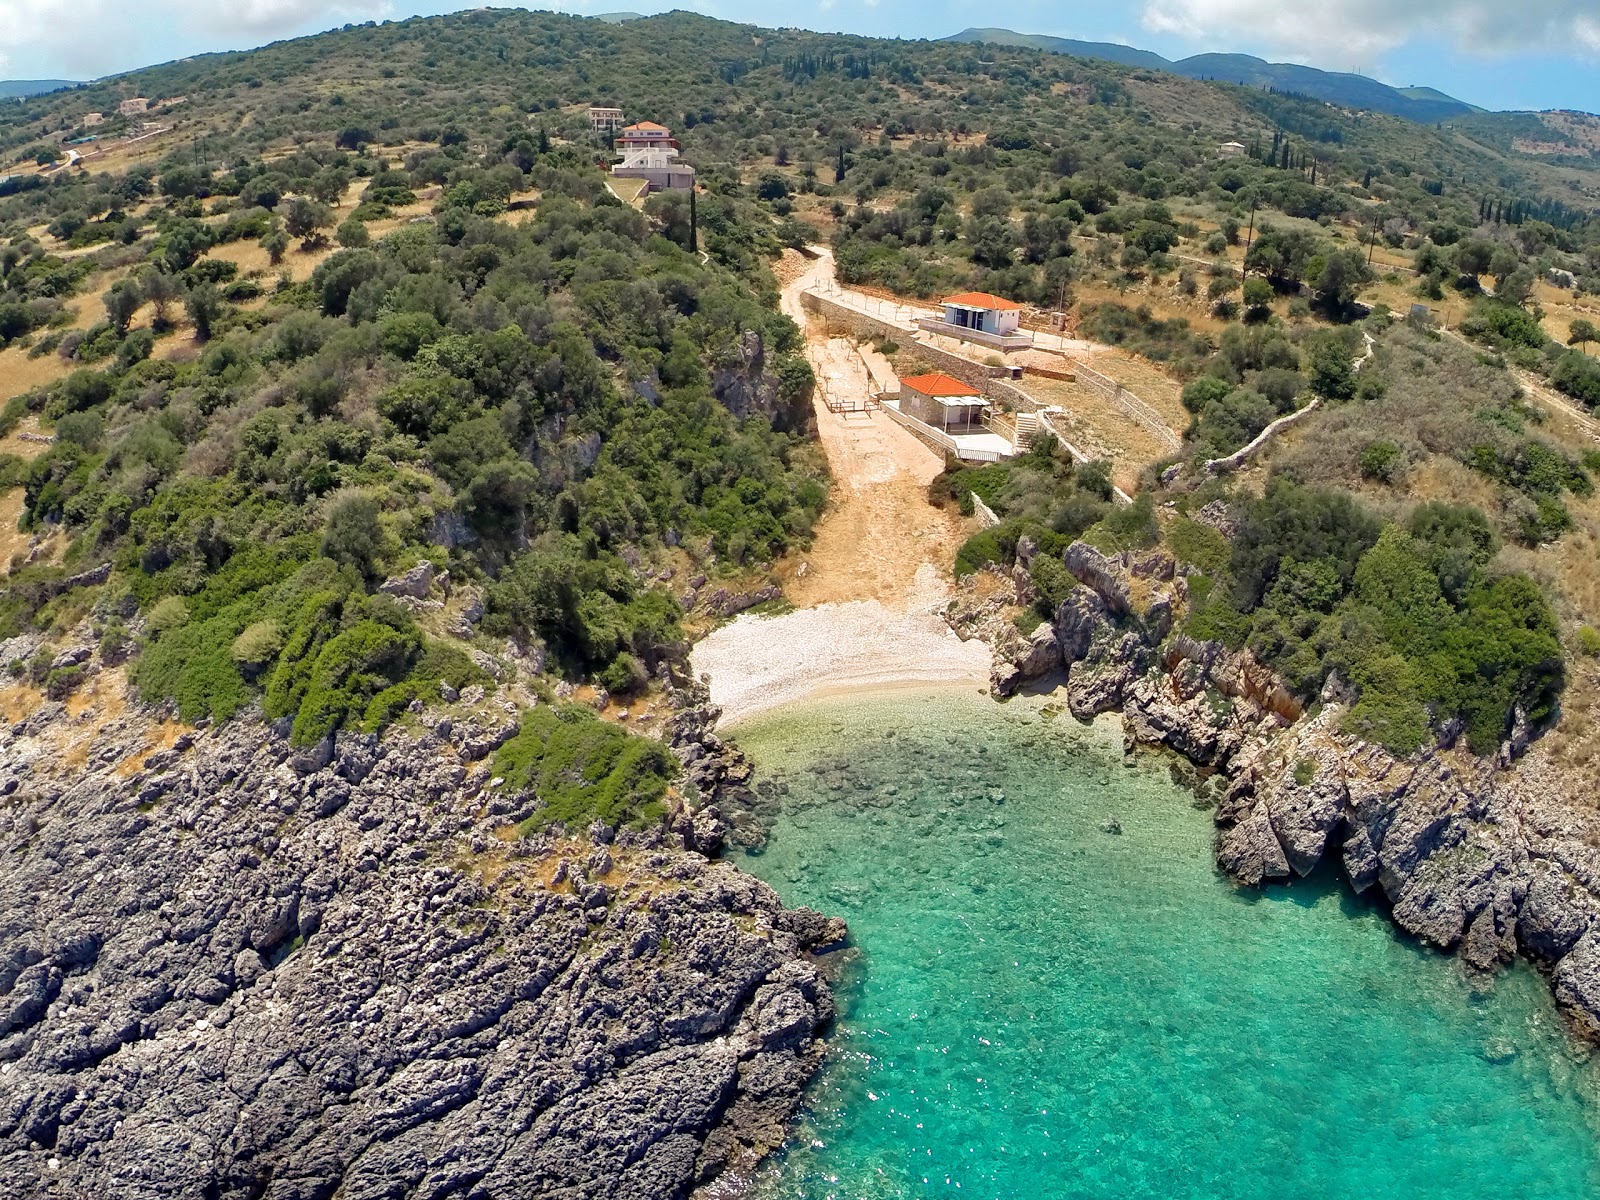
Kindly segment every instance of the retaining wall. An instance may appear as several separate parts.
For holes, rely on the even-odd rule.
[[[1152,408],[1120,384],[1083,363],[1073,359],[1077,382],[1107,400],[1123,414],[1155,436],[1171,451],[1176,452],[1182,448],[1182,440]]]

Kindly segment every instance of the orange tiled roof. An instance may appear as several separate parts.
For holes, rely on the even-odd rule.
[[[1022,308],[1021,304],[990,294],[978,292],[965,292],[945,298],[942,303],[948,305],[995,310],[1018,310]]]
[[[926,396],[933,397],[978,397],[981,393],[960,380],[943,373],[931,373],[902,379],[901,386],[910,388]]]
[[[642,121],[629,126],[624,131],[624,133],[635,131],[648,131],[653,132],[658,131],[664,133],[669,132],[666,127],[654,122],[648,121]]]

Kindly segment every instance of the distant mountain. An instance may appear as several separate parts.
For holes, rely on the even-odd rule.
[[[78,86],[76,81],[62,80],[0,80],[0,98],[19,98],[43,94],[65,88]]]
[[[1210,80],[1298,93],[1347,107],[1388,113],[1425,124],[1484,111],[1431,88],[1395,88],[1361,75],[1324,71],[1296,64],[1274,63],[1243,54],[1201,54],[1175,62],[1149,51],[1112,43],[1089,42],[1043,35],[1030,35],[999,28],[971,28],[942,40],[1027,47],[1074,56],[1096,58],[1134,67],[1164,71],[1199,80]]]

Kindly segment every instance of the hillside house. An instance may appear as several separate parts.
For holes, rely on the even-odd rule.
[[[900,411],[947,434],[971,432],[981,427],[989,405],[980,392],[960,380],[941,372],[904,378],[900,382],[899,403]]]
[[[1023,305],[988,293],[968,292],[946,297],[941,303],[943,314],[941,318],[920,318],[917,323],[924,330],[1005,350],[1028,348],[1032,343],[1031,337],[1019,331]]]
[[[129,116],[147,113],[150,103],[148,98],[139,97],[122,100],[118,106],[119,115]]]
[[[613,133],[623,128],[625,120],[624,109],[598,106],[591,106],[588,110],[588,117],[592,129],[596,134]]]
[[[1236,158],[1245,156],[1247,147],[1238,141],[1230,141],[1220,144],[1217,151],[1222,158]]]
[[[96,127],[104,123],[105,119],[105,115],[101,112],[89,112],[84,115],[81,122],[82,126],[86,128],[91,128]]]
[[[695,173],[693,168],[678,161],[679,143],[671,137],[670,129],[653,122],[645,121],[626,127],[616,139],[615,144],[623,159],[611,169],[614,177],[644,179],[651,191],[694,189]]]

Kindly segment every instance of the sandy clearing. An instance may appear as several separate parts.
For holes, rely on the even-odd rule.
[[[820,321],[811,320],[799,304],[800,293],[832,272],[831,258],[823,256],[809,270],[785,272],[792,277],[783,294],[783,310],[807,329],[807,355],[823,385],[813,403],[817,430],[835,484],[829,507],[816,527],[810,552],[779,567],[787,598],[800,607],[873,599],[892,610],[931,609],[949,596],[941,579],[970,530],[960,516],[929,504],[926,489],[944,468],[943,457],[878,411],[835,413],[827,410],[822,391],[848,403],[866,400],[873,385],[866,362],[848,339],[827,337]]]

